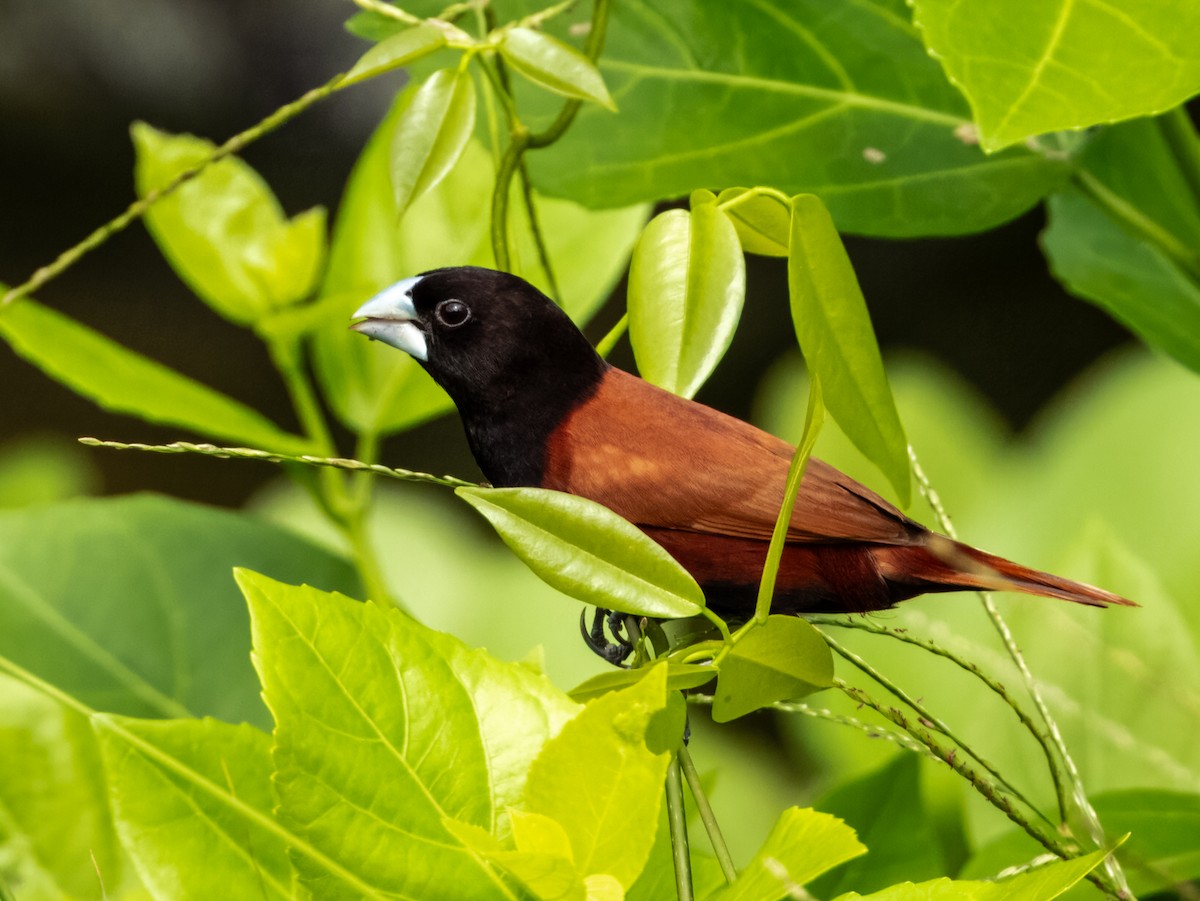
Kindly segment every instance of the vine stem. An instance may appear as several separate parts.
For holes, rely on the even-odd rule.
[[[855,653],[845,648],[829,636],[822,633],[830,648],[909,707],[919,717],[919,722],[939,732],[972,757],[996,782],[1000,787],[1022,803],[1031,811],[1043,820],[1048,827],[1054,828],[1054,824],[1049,821],[1033,803],[989,762],[958,736],[939,718],[934,715],[918,701]]]
[[[975,677],[996,694],[1012,709],[1019,720],[1037,741],[1045,756],[1055,789],[1061,821],[1065,822],[1067,817],[1067,803],[1064,785],[1054,755],[1054,750],[1048,738],[1037,726],[1029,715],[1008,692],[1003,685],[983,672],[978,666],[930,640],[912,635],[905,631],[889,629],[865,619],[855,620],[821,616],[807,616],[807,620],[813,625],[831,627],[855,629],[892,638],[915,646],[950,661]]]
[[[678,751],[678,759],[683,775],[687,782],[699,815],[709,837],[712,848],[727,882],[732,884],[737,878],[737,871],[717,820],[701,783],[699,775],[686,744],[682,744]]]
[[[952,748],[947,748],[936,740],[927,728],[909,721],[899,709],[883,704],[863,690],[835,677],[832,685],[860,705],[870,708],[926,746],[931,753],[970,783],[977,792],[1046,849],[1061,859],[1071,859],[1074,855],[1053,833],[1042,829],[1015,807],[1005,793],[984,777],[964,759],[960,759]],[[1093,871],[1085,877],[1108,895],[1118,898],[1128,897],[1127,891],[1117,887],[1110,878],[1102,877]]]
[[[991,620],[1018,672],[1060,758],[1072,789],[1073,800],[1096,847],[1104,847],[1105,835],[1097,813],[1087,796],[1079,770],[1066,745],[1064,738],[1012,633],[988,592],[978,592],[984,609]],[[932,487],[913,448],[909,445],[908,452],[912,469],[922,495],[930,505],[941,528],[948,537],[956,539],[957,533],[937,493]],[[1125,874],[1114,853],[1105,858],[1105,870],[1115,887],[1114,894],[1121,899],[1132,897]]]
[[[25,281],[6,292],[0,300],[0,309],[38,290],[60,275],[88,253],[100,247],[110,238],[141,218],[155,203],[171,194],[204,171],[209,165],[238,152],[254,141],[284,124],[317,102],[337,91],[345,73],[340,73],[323,84],[310,90],[294,101],[281,107],[253,126],[233,136],[213,151],[209,157],[182,172],[162,187],[151,190],[128,206],[124,212],[98,228],[76,244],[64,251],[52,262],[38,269]]]
[[[679,756],[675,754],[668,765],[665,783],[668,821],[671,840],[678,901],[694,901],[690,856]]]

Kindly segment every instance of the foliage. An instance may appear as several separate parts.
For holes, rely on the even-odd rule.
[[[160,449],[282,462],[313,503],[278,498],[273,509],[304,537],[255,517],[150,497],[60,500],[89,479],[75,458],[34,451],[1,460],[0,573],[0,894],[27,897],[441,897],[577,899],[771,899],[804,891],[844,898],[1052,898],[1068,891],[1154,891],[1200,877],[1197,652],[1194,549],[1183,518],[1200,508],[1200,484],[1172,453],[1195,446],[1195,377],[1137,359],[1092,382],[1091,395],[1049,416],[1034,446],[1014,449],[948,375],[918,364],[893,367],[889,385],[863,298],[836,230],[901,237],[978,232],[1047,201],[1046,255],[1057,278],[1187,367],[1200,371],[1200,142],[1180,105],[1200,83],[1185,37],[1196,31],[1153,0],[1132,7],[1022,4],[1021,30],[982,2],[772,3],[596,2],[587,10],[515,0],[441,6],[361,0],[349,27],[373,43],[352,68],[222,145],[135,124],[137,200],[127,212],[0,300],[0,334],[19,356],[108,410],[251,448],[185,444]],[[380,440],[450,410],[449,401],[412,359],[346,333],[345,318],[371,294],[405,276],[446,264],[494,265],[526,276],[585,324],[629,265],[628,312],[600,345],[607,350],[627,331],[643,376],[690,397],[716,369],[744,312],[746,253],[786,258],[791,311],[806,370],[785,361],[763,391],[761,420],[799,443],[778,521],[785,524],[811,450],[871,483],[882,475],[907,506],[914,471],[930,516],[950,528],[909,443],[974,539],[1141,598],[1144,610],[1105,614],[1030,601],[1005,616],[1022,641],[994,642],[1000,614],[962,602],[907,606],[886,620],[805,620],[768,614],[783,530],[777,527],[755,617],[735,630],[710,611],[691,576],[628,523],[582,499],[529,489],[495,489],[378,465]],[[300,434],[25,297],[138,217],[198,299],[263,340],[294,405]],[[411,76],[352,171],[329,238],[322,209],[287,217],[267,183],[234,153],[312,104],[402,66]],[[813,810],[790,806],[778,787],[718,805],[731,854],[685,743],[683,689],[723,724],[769,706],[819,716],[790,738],[835,785]],[[623,614],[634,668],[604,673],[563,694],[535,658],[508,664],[460,639],[525,652],[542,627],[554,654],[567,623],[513,610],[566,609],[555,590]],[[375,488],[371,474],[456,488],[456,511]],[[483,515],[543,585],[456,518],[469,506]],[[688,848],[680,782],[685,779],[716,859]],[[742,747],[719,772],[772,767],[760,749]],[[354,461],[340,459],[326,410],[355,437]],[[696,755],[723,736],[693,710]],[[1081,530],[1081,497],[1093,497],[1097,522]],[[420,549],[406,559],[380,555],[381,546]],[[651,219],[651,203],[688,198]],[[429,626],[453,616],[457,638]]]

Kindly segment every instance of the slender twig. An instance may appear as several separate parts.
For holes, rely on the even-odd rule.
[[[345,74],[338,74],[322,85],[310,90],[294,101],[281,107],[252,127],[233,136],[213,151],[209,157],[180,173],[168,183],[150,191],[129,205],[124,212],[95,230],[81,241],[64,251],[51,263],[36,270],[27,280],[8,291],[0,300],[0,309],[38,290],[69,268],[85,255],[103,245],[107,240],[139,219],[157,202],[173,193],[212,164],[241,150],[254,141],[284,124],[312,105],[338,90]]]
[[[524,158],[519,162],[518,173],[523,199],[540,265],[545,274],[551,298],[561,306],[565,301],[559,287],[543,232],[541,228],[534,197],[532,185]]]
[[[733,883],[737,878],[737,871],[719,825],[700,780],[699,775],[686,744],[682,744],[677,752],[679,763],[696,805],[697,812],[705,828],[715,855],[721,867],[727,883]]]
[[[547,147],[558,140],[574,120],[581,103],[576,98],[566,101],[552,124],[544,131],[534,134],[521,121],[515,109],[502,61],[496,59],[494,73],[486,62],[483,67],[504,101],[506,113],[509,119],[510,142],[501,158],[493,191],[491,217],[491,236],[494,255],[498,269],[510,269],[511,255],[508,243],[508,205],[512,179],[521,168],[523,156],[527,150]],[[582,53],[594,62],[598,59],[604,43],[611,0],[594,0],[591,23]],[[556,15],[571,5],[565,3],[551,8]]]
[[[977,592],[983,606],[999,635],[1010,657],[1020,673],[1027,692],[1044,723],[1065,770],[1072,789],[1073,800],[1096,847],[1105,847],[1106,838],[1097,813],[1087,796],[1080,772],[1066,745],[1064,738],[1012,633],[988,592]],[[947,536],[957,539],[957,533],[938,495],[931,485],[911,445],[908,449],[912,469],[920,491],[932,508],[939,525]],[[1114,893],[1121,898],[1131,897],[1127,880],[1116,855],[1112,854],[1105,859],[1104,869],[1115,886]]]
[[[296,463],[337,468],[357,472],[368,472],[399,480],[430,483],[450,487],[477,487],[478,483],[468,481],[447,475],[437,476],[422,472],[388,467],[378,464],[370,464],[346,458],[334,458],[311,455],[292,455],[241,447],[224,447],[201,443],[177,442],[164,445],[153,445],[138,443],[125,443],[86,437],[78,439],[82,445],[120,450],[132,450],[168,454],[192,453],[220,458],[230,458],[259,460],[272,463]]]
[[[680,763],[677,756],[673,756],[667,770],[665,784],[668,822],[671,840],[678,901],[693,901],[694,896],[685,809],[683,795]]]
[[[970,783],[977,792],[1046,849],[1064,860],[1078,856],[1078,848],[1071,849],[1061,843],[1056,835],[1041,828],[1014,805],[1008,796],[950,748],[940,744],[928,729],[918,723],[910,722],[899,709],[882,704],[863,690],[835,677],[833,685],[857,703],[872,709],[922,743],[937,757]],[[1086,878],[1107,894],[1118,898],[1127,897],[1111,880],[1092,871]]]
[[[959,737],[939,718],[932,713],[919,701],[913,698],[899,686],[858,655],[841,645],[829,635],[821,633],[831,649],[892,694],[916,713],[921,723],[939,732],[972,757],[1003,789],[1026,805],[1029,809],[1043,819],[1053,829],[1055,825],[1017,788],[990,763]]]
[[[1187,183],[1191,192],[1193,206],[1200,206],[1200,143],[1197,139],[1197,131],[1190,118],[1185,106],[1181,105],[1155,120],[1166,143],[1175,159],[1182,176]]]
[[[984,673],[977,665],[928,639],[916,636],[905,630],[890,629],[866,619],[847,619],[838,617],[808,616],[807,620],[813,625],[855,629],[892,638],[915,646],[950,661],[978,679],[1012,709],[1021,723],[1038,743],[1046,758],[1056,793],[1060,818],[1064,823],[1067,816],[1067,803],[1065,789],[1051,743],[1046,735],[1017,701],[1001,683]]]
[[[602,357],[607,357],[615,347],[628,328],[629,318],[627,311],[621,318],[599,342],[595,346],[598,354]]]

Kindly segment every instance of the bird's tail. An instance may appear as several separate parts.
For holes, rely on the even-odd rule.
[[[895,572],[901,582],[909,583],[922,592],[969,590],[1010,591],[1055,598],[1092,606],[1139,606],[1135,602],[1097,587],[1026,567],[1001,557],[987,553],[932,532],[924,544],[902,549],[909,552],[924,552],[918,566],[910,557]],[[901,551],[901,547],[890,547],[877,561],[885,578],[891,575],[887,551]]]

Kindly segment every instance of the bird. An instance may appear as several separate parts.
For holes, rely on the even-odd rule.
[[[353,313],[351,329],[410,354],[448,394],[458,409],[471,452],[486,479],[495,487],[534,487],[565,492],[598,502],[628,520],[665,549],[699,584],[712,611],[734,622],[752,618],[770,538],[782,503],[787,472],[795,450],[791,444],[735,417],[665,390],[606,362],[563,310],[538,289],[516,275],[480,267],[462,266],[436,269],[404,279],[379,292]],[[802,480],[786,536],[771,607],[772,613],[874,613],[921,594],[970,590],[1012,591],[1098,607],[1138,605],[1112,592],[1017,564],[925,528],[878,494],[822,460],[811,457]]]

